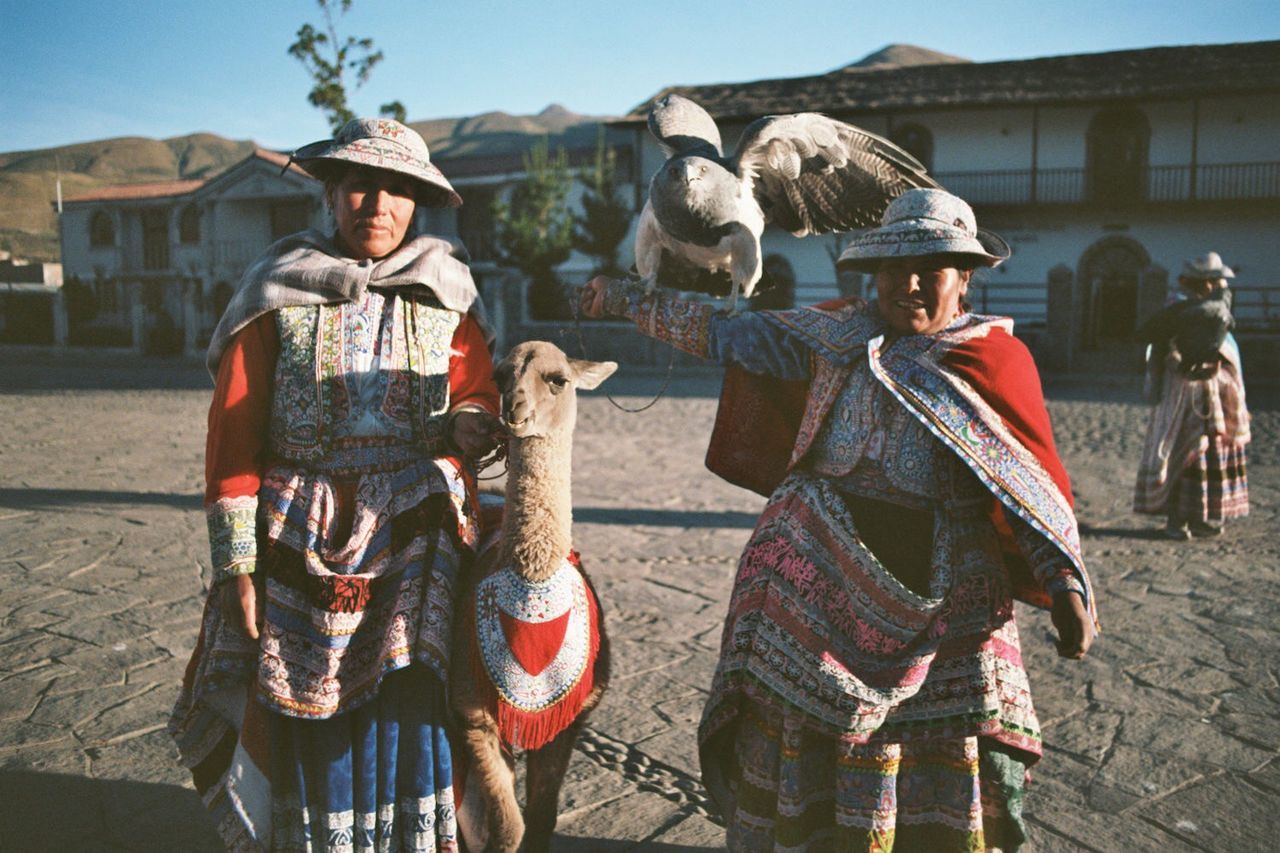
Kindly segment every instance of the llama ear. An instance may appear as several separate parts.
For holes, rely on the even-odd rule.
[[[588,390],[595,388],[616,371],[618,364],[612,361],[604,362],[595,362],[577,359],[568,359],[576,374],[576,383],[578,387]]]

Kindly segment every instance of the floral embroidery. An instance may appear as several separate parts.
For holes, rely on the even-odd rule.
[[[211,549],[213,576],[215,581],[232,576],[255,572],[257,552],[256,520],[259,501],[255,495],[220,499],[207,507],[206,513]]]

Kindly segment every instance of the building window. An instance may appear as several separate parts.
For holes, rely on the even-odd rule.
[[[277,202],[270,205],[270,223],[271,237],[273,241],[306,229],[310,223],[310,211],[311,205],[308,199]]]
[[[181,212],[179,220],[179,241],[184,244],[198,243],[200,239],[200,212],[195,204],[189,204]]]
[[[1090,199],[1106,202],[1136,201],[1145,196],[1150,129],[1145,115],[1136,108],[1105,109],[1096,114],[1089,127],[1087,141],[1087,174]]]
[[[457,209],[457,233],[474,261],[492,261],[497,259],[493,205],[497,195],[496,189],[489,187],[467,187],[466,204]]]
[[[895,127],[892,132],[891,140],[916,158],[928,171],[932,171],[933,165],[933,141],[931,132],[921,125],[912,123]]]
[[[143,270],[165,270],[169,268],[169,220],[170,212],[164,209],[155,208],[142,211],[142,232]]]
[[[115,231],[114,224],[110,216],[105,211],[97,211],[91,216],[89,232],[91,247],[98,248],[115,246]]]

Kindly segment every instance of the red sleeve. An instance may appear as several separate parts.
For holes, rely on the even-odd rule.
[[[1024,343],[998,327],[985,337],[972,339],[953,348],[944,359],[947,367],[974,388],[1001,418],[1016,440],[1033,453],[1065,497],[1069,505],[1074,506],[1069,477],[1057,454],[1050,421],[1044,402],[1040,379],[1033,358]]]
[[[273,377],[280,346],[273,313],[268,313],[255,320],[237,334],[221,358],[212,402],[209,410],[206,450],[206,506],[222,498],[256,495],[260,484],[264,451],[267,445]]]
[[[492,357],[481,326],[472,314],[467,313],[454,333],[449,369],[450,393],[450,409],[457,409],[463,406],[478,406],[496,417],[499,413],[498,393],[492,375]]]

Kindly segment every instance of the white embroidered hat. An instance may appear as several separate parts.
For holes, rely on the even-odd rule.
[[[1178,278],[1196,281],[1211,281],[1224,278],[1231,278],[1235,277],[1234,271],[1225,264],[1217,252],[1210,251],[1204,255],[1186,261]]]
[[[293,152],[291,160],[316,177],[324,178],[313,170],[318,164],[335,161],[352,163],[406,174],[433,189],[432,193],[424,193],[424,204],[432,206],[460,207],[463,200],[437,167],[430,162],[428,147],[420,134],[398,121],[384,118],[362,118],[347,121],[333,138],[308,144]]]
[[[892,258],[911,257],[938,254],[957,254],[973,256],[979,265],[994,267],[1010,256],[1012,250],[1004,240],[992,232],[978,228],[971,207],[959,197],[940,189],[916,188],[904,192],[889,204],[882,218],[882,224],[855,237],[844,250],[837,262],[837,268],[875,273],[881,261]]]

